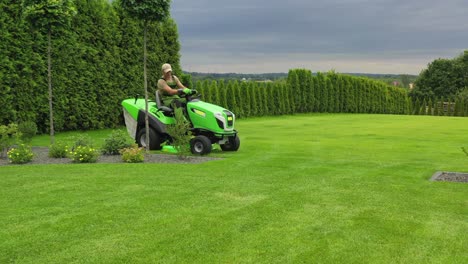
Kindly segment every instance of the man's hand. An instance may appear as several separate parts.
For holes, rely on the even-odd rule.
[[[192,90],[188,88],[184,88],[183,91],[183,93],[187,94],[191,94],[192,92]]]

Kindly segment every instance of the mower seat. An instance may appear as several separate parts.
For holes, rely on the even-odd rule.
[[[159,92],[160,91],[156,91],[156,105],[158,110],[163,112],[164,115],[173,115],[173,109],[170,108],[166,106],[164,106],[161,100]]]

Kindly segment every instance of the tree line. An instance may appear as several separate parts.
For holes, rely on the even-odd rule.
[[[71,19],[70,25],[52,33],[52,58],[54,120],[56,131],[103,128],[120,126],[122,122],[122,111],[120,103],[123,99],[139,94],[143,95],[143,22],[128,15],[119,5],[119,1],[95,0],[75,0],[76,14]],[[40,132],[48,131],[49,122],[47,68],[47,33],[36,30],[24,19],[22,1],[10,0],[0,0],[0,75],[0,123],[4,124],[31,121],[36,123]],[[147,22],[148,86],[154,90],[161,75],[160,67],[164,63],[171,63],[175,73],[183,76],[180,66],[180,47],[176,23],[170,17],[161,23]]]
[[[411,110],[411,105],[406,89],[392,87],[384,83],[366,78],[350,76],[333,72],[312,74],[310,70],[300,69],[293,69],[288,72],[287,82],[242,82],[230,80],[226,81],[197,81],[194,86],[201,94],[202,100],[226,107],[235,113],[238,118],[271,115],[281,115],[299,113],[319,112],[336,113],[366,113],[389,114],[409,114]]]

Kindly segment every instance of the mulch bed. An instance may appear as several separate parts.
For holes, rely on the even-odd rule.
[[[145,157],[144,163],[184,163],[188,164],[192,163],[194,164],[201,163],[213,160],[218,160],[221,158],[217,158],[206,156],[189,156],[184,159],[180,159],[177,155],[165,154],[146,154]],[[65,158],[51,158],[47,156],[49,151],[48,147],[33,147],[32,150],[34,154],[33,160],[26,164],[74,164],[71,159]],[[96,163],[124,163],[122,160],[120,155],[101,155]],[[17,164],[11,164],[7,158],[0,158],[0,166],[9,165],[14,166]]]
[[[441,171],[437,172],[431,177],[431,181],[440,181],[459,182],[468,183],[468,173],[452,172],[439,172]]]

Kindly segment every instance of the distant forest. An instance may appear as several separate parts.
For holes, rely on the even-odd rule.
[[[233,73],[211,73],[189,72],[183,72],[192,76],[192,82],[207,80],[225,80],[227,81],[232,80],[243,81],[241,80],[250,81],[262,82],[269,81],[279,81],[284,80],[288,77],[288,73],[263,73],[255,74]],[[376,80],[384,82],[390,85],[399,87],[404,88],[409,88],[409,83],[414,83],[418,76],[417,75],[397,74],[379,74],[357,73],[341,73],[347,75],[361,77],[365,77]],[[314,73],[315,76],[318,73]]]

